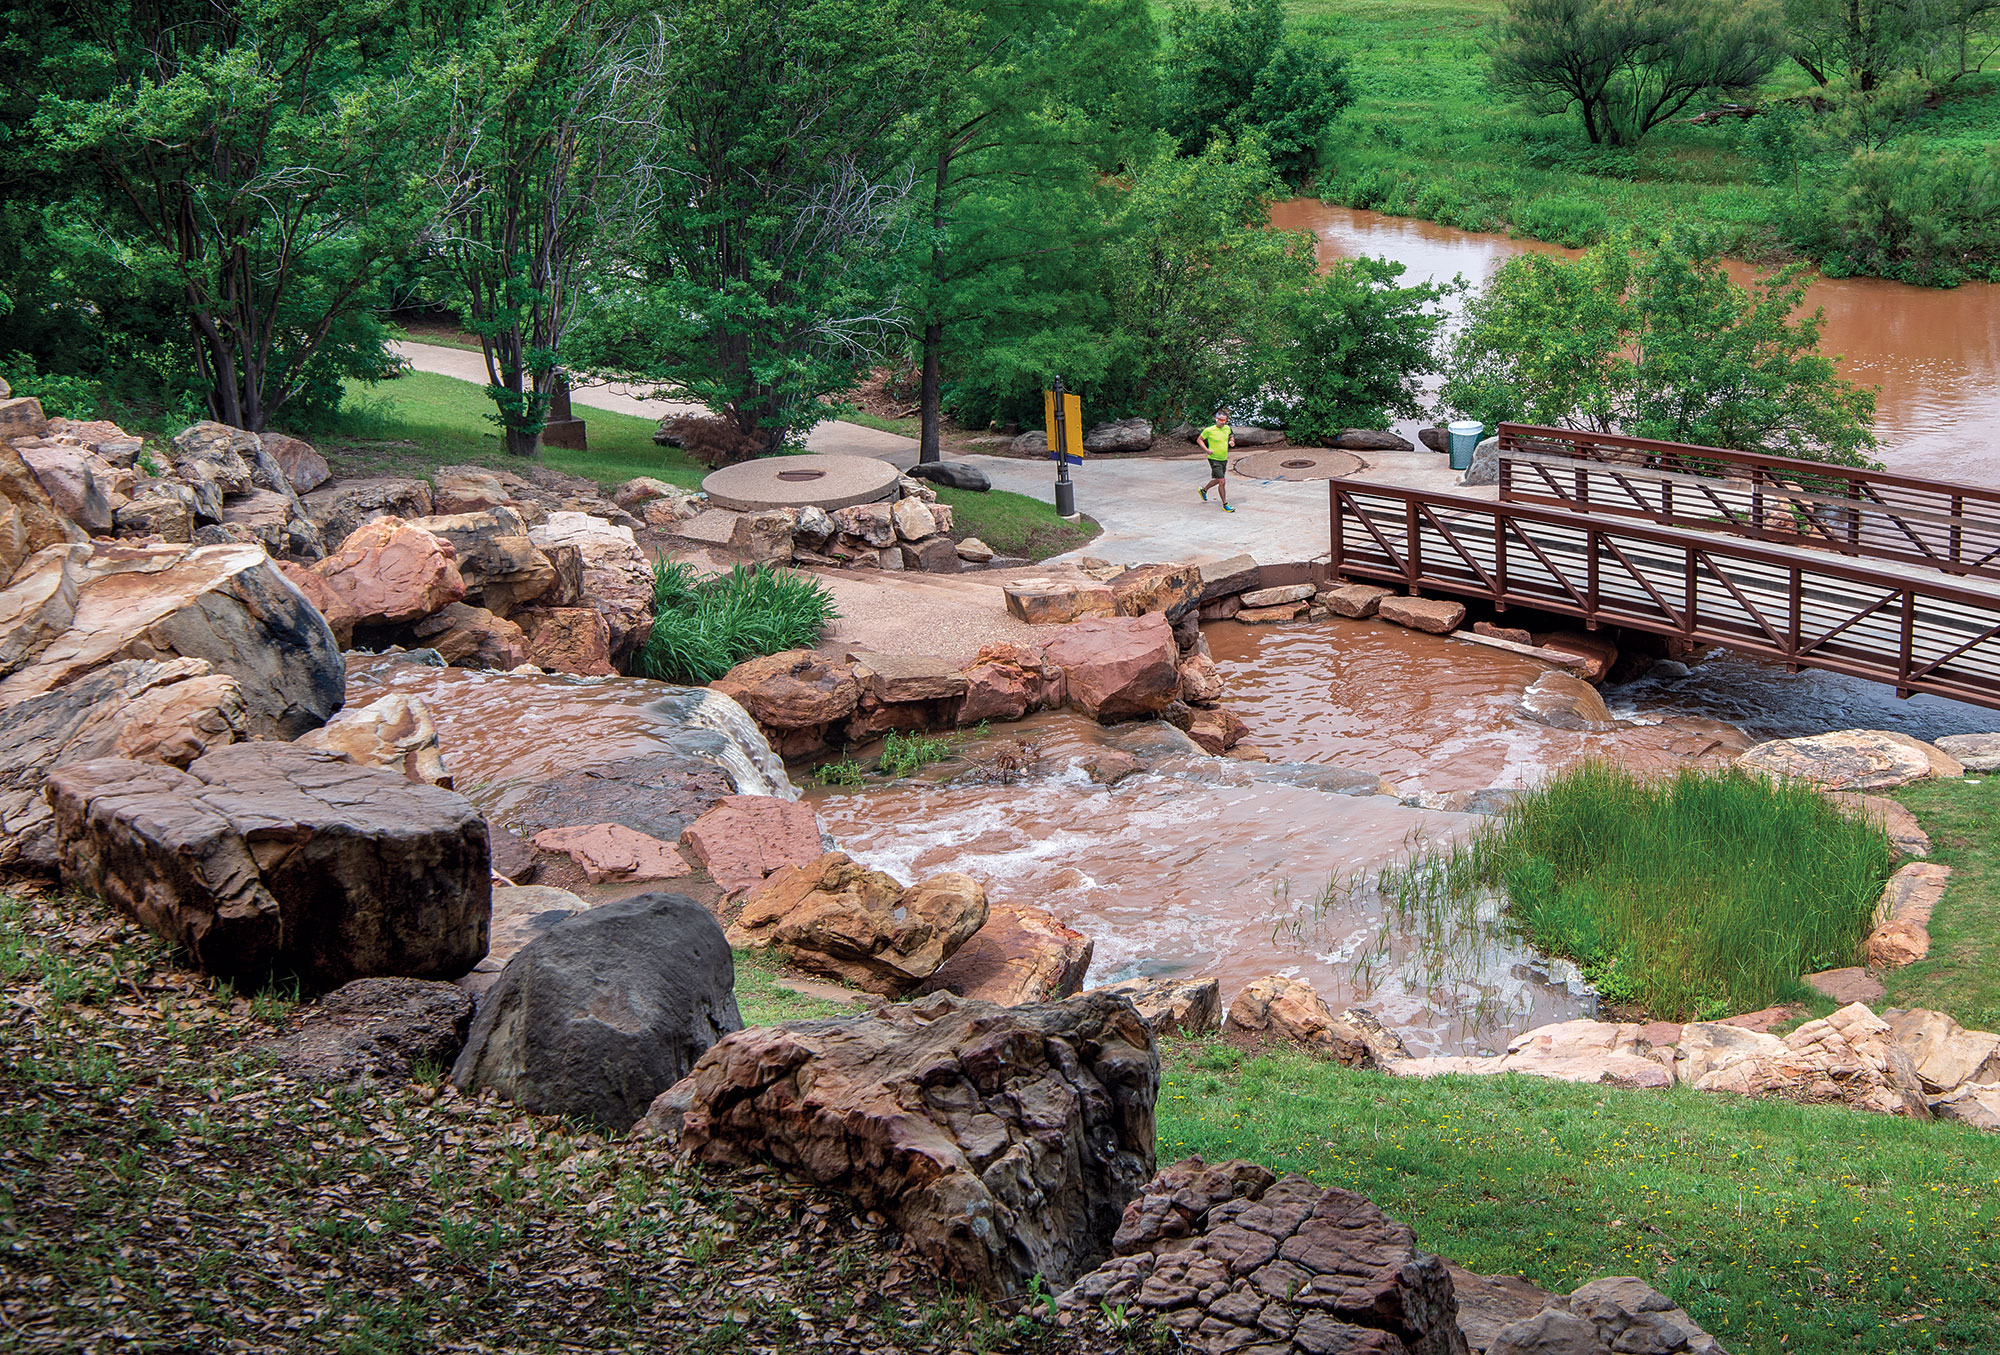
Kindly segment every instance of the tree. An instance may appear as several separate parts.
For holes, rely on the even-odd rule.
[[[1164,139],[1138,167],[1117,212],[1113,242],[1104,254],[1105,286],[1111,320],[1102,377],[1093,394],[1098,405],[1145,415],[1162,424],[1201,419],[1220,406],[1257,397],[1261,375],[1245,355],[1274,325],[1276,300],[1307,279],[1313,268],[1312,238],[1307,233],[1270,231],[1266,213],[1278,183],[1257,137],[1238,144],[1218,137],[1194,157],[1180,157]]]
[[[1438,368],[1436,344],[1447,316],[1432,304],[1457,289],[1454,284],[1397,286],[1405,266],[1383,259],[1363,257],[1335,262],[1321,275],[1301,278],[1281,294],[1273,308],[1272,327],[1256,346],[1259,387],[1275,392],[1264,404],[1264,415],[1283,424],[1293,442],[1330,442],[1345,428],[1386,428],[1393,417],[1417,417],[1425,407],[1418,379]]]
[[[1876,442],[1872,430],[1875,393],[1838,377],[1835,360],[1818,352],[1823,311],[1799,316],[1806,288],[1802,265],[1782,269],[1744,289],[1730,280],[1717,250],[1704,238],[1675,235],[1651,240],[1615,236],[1574,261],[1529,254],[1510,259],[1468,308],[1466,327],[1453,345],[1441,398],[1443,409],[1490,423],[1515,420],[1860,465]]]
[[[1788,55],[1818,85],[1826,87],[1844,80],[1864,94],[1874,90],[1898,72],[1921,76],[1931,87],[1979,70],[2000,46],[1995,22],[2000,20],[2000,0],[1783,0]]]
[[[945,356],[979,363],[996,346],[1063,320],[1075,252],[1090,249],[1104,218],[1105,177],[1123,160],[1129,139],[1150,117],[1146,54],[1156,39],[1144,0],[959,0],[966,36],[958,73],[937,83],[934,104],[926,115],[918,166],[930,257],[910,305],[921,335],[920,460],[938,460]]]
[[[1344,61],[1321,37],[1286,31],[1280,0],[1234,0],[1204,7],[1193,0],[1176,0],[1169,12],[1161,105],[1162,125],[1191,154],[1217,135],[1239,139],[1247,129],[1260,133],[1272,164],[1287,181],[1300,182],[1316,168],[1319,145],[1328,127],[1351,100]]]
[[[1777,16],[1766,0],[1740,4],[1727,0],[1512,0],[1492,60],[1496,85],[1553,110],[1576,108],[1590,143],[1636,147],[1652,129],[1678,114],[1698,96],[1741,94],[1764,80],[1779,59]]]
[[[649,185],[653,122],[640,104],[661,55],[647,28],[634,29],[598,0],[559,0],[551,5],[495,0],[476,17],[463,44],[430,74],[437,119],[434,142],[432,247],[451,272],[458,311],[481,342],[491,395],[510,453],[535,456],[561,369],[562,347],[588,294],[587,269],[593,249],[628,239]]]
[[[378,375],[385,364],[381,331],[370,313],[373,285],[385,264],[416,232],[414,201],[405,159],[411,103],[396,74],[408,66],[407,18],[388,5],[362,8],[336,0],[244,0],[231,6],[178,0],[161,5],[105,0],[79,8],[79,43],[68,55],[67,79],[43,98],[36,120],[40,135],[78,173],[96,175],[103,188],[102,221],[135,272],[172,281],[211,418],[255,431],[294,400],[331,406],[343,374]]]
[[[635,247],[603,317],[589,326],[586,357],[608,370],[658,382],[701,400],[769,452],[823,417],[822,398],[849,389],[901,328],[912,188],[910,112],[928,106],[963,37],[950,14],[933,0],[673,0],[657,11],[660,70],[646,97],[659,130],[660,203],[655,225]]]

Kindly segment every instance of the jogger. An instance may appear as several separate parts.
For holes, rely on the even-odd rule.
[[[1200,431],[1197,437],[1207,450],[1210,480],[1200,491],[1203,502],[1207,500],[1210,489],[1218,490],[1223,511],[1234,511],[1228,501],[1226,478],[1229,450],[1233,447],[1234,441],[1227,411],[1217,411],[1214,423]]]

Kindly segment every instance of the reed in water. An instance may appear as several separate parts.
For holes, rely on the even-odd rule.
[[[1712,1019],[1803,997],[1801,974],[1856,963],[1877,900],[1896,859],[1886,834],[1876,824],[1846,816],[1810,785],[1780,783],[1739,771],[1686,770],[1667,778],[1645,778],[1602,763],[1584,762],[1567,769],[1516,799],[1494,823],[1468,839],[1383,872],[1378,888],[1402,921],[1435,924],[1447,913],[1470,908],[1491,890],[1505,894],[1509,922],[1540,950],[1575,961],[1607,1001],[1669,1020]]]

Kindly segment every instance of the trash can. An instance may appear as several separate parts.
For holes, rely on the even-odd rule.
[[[1485,425],[1477,421],[1459,421],[1448,424],[1449,446],[1449,465],[1452,470],[1467,470],[1470,466],[1474,452],[1483,435]]]

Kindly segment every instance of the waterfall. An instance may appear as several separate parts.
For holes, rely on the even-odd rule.
[[[715,763],[729,773],[738,794],[769,796],[796,801],[800,794],[790,781],[781,759],[774,753],[757,724],[733,698],[707,688],[690,688],[650,703],[649,709],[679,726],[667,740],[674,748]]]

